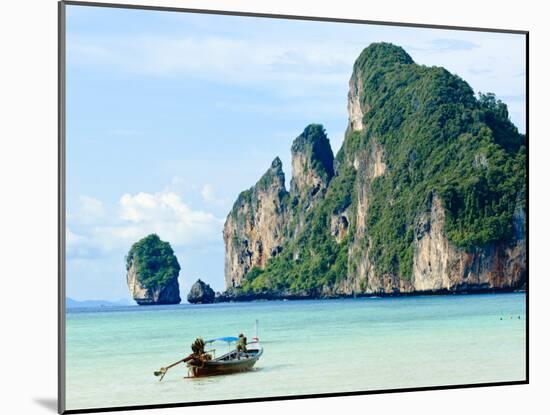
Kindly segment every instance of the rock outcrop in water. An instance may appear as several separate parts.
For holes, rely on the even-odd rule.
[[[209,304],[215,302],[215,293],[213,289],[207,284],[200,279],[198,279],[192,286],[189,292],[187,297],[187,301],[192,304]]]
[[[302,298],[376,294],[380,295],[508,290],[524,287],[526,279],[525,202],[526,179],[525,138],[509,120],[506,106],[491,94],[476,96],[463,80],[442,68],[418,66],[402,48],[382,43],[371,45],[362,52],[353,67],[348,98],[349,124],[343,144],[335,159],[322,126],[313,123],[292,144],[292,176],[289,192],[285,187],[281,163],[278,158],[255,186],[240,195],[227,218],[224,229],[226,292],[220,300],[266,298]]]
[[[178,261],[169,243],[162,241],[155,233],[142,239],[134,244],[126,257],[127,283],[133,299],[140,305],[173,304],[177,304],[181,302],[178,279],[180,268]]]

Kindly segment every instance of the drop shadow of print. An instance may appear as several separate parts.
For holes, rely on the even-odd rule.
[[[57,413],[58,406],[57,399],[55,398],[33,398],[34,402],[39,405],[47,409],[52,412]]]

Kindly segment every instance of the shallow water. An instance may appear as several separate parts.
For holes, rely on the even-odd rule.
[[[525,349],[526,343],[525,294],[515,294],[436,296],[327,300],[283,301],[198,305],[73,309],[67,313],[67,409],[74,409],[309,394],[525,380]],[[209,338],[237,334],[243,330],[251,340],[255,318],[261,322],[259,336],[264,348],[264,354],[253,371],[217,377],[186,379],[187,371],[184,364],[171,369],[161,383],[152,375],[154,371],[189,354],[192,341],[198,336]],[[223,345],[218,353],[227,351]]]

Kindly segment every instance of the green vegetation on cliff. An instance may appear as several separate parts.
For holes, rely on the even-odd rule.
[[[294,140],[291,149],[292,153],[302,152],[311,163],[310,167],[319,177],[328,182],[334,175],[334,169],[333,165],[334,157],[329,140],[322,125],[318,124],[310,124],[304,129],[303,133]]]
[[[231,215],[237,220],[239,208],[245,205],[249,207],[246,217],[240,217],[241,220],[249,219],[254,216],[254,212],[257,208],[257,197],[255,197],[255,192],[267,192],[271,186],[274,186],[281,189],[278,194],[280,205],[284,207],[288,202],[289,197],[288,192],[284,189],[285,177],[282,167],[282,163],[279,157],[276,157],[273,161],[270,168],[265,172],[259,180],[256,185],[240,193],[232,209]]]
[[[513,213],[525,206],[526,178],[526,139],[509,120],[507,107],[492,94],[481,94],[477,97],[466,82],[442,68],[417,65],[401,47],[379,42],[365,49],[355,63],[353,76],[361,78],[359,97],[364,113],[362,131],[347,131],[343,145],[335,159],[335,171],[322,201],[304,213],[303,225],[297,234],[292,234],[293,226],[280,254],[269,260],[265,269],[254,268],[246,275],[241,289],[246,292],[255,291],[319,292],[323,287],[329,287],[347,276],[356,258],[349,257],[351,243],[360,245],[380,275],[391,275],[408,280],[412,275],[415,229],[419,216],[429,210],[434,193],[441,197],[446,212],[445,233],[452,244],[470,252],[494,243],[506,243],[514,238]],[[364,224],[356,224],[357,192],[365,178],[360,177],[353,160],[364,156],[377,147],[383,148],[385,172],[368,184],[368,207]],[[346,235],[338,243],[331,231],[331,218],[347,210],[351,213]],[[354,230],[360,225],[366,229],[365,234],[352,241]],[[292,205],[290,217],[297,218],[302,205]],[[317,156],[319,166],[326,165],[322,158]],[[292,147],[303,145],[298,139]],[[317,133],[321,125],[310,131]]]
[[[305,217],[306,229],[294,239],[285,244],[281,254],[269,261],[265,269],[253,268],[247,275],[241,289],[246,292],[273,291],[307,292],[318,291],[324,286],[331,285],[346,277],[348,262],[348,246],[349,236],[353,231],[354,223],[352,219],[345,238],[338,244],[331,234],[331,217],[344,211],[350,207],[354,198],[354,192],[355,170],[349,166],[345,166],[332,180],[325,196],[319,205],[307,212]],[[299,209],[301,204],[293,208]],[[295,217],[298,212],[294,211]]]
[[[149,289],[153,289],[162,288],[178,276],[180,270],[180,266],[176,257],[169,243],[162,241],[156,234],[152,234],[133,244],[126,257],[126,265],[127,269],[134,265],[139,282],[145,287]]]
[[[418,214],[425,209],[431,193],[435,191],[441,196],[448,214],[445,225],[446,234],[454,244],[467,250],[512,238],[512,216],[517,204],[524,205],[525,171],[525,138],[509,120],[506,105],[490,94],[480,96],[478,100],[466,82],[442,68],[420,66],[401,56],[405,51],[393,45],[379,44],[366,48],[355,64],[364,79],[362,95],[370,108],[363,118],[366,129],[361,135],[362,145],[367,146],[370,140],[376,140],[385,150],[388,173],[373,182],[367,220],[367,226],[372,242],[372,259],[381,272],[396,273],[405,278],[410,277],[412,270],[414,226]],[[398,59],[378,59],[383,49]]]

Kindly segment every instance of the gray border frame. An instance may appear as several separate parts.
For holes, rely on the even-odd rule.
[[[318,398],[426,391],[529,384],[529,206],[529,30],[512,30],[495,28],[473,27],[351,19],[276,14],[155,6],[62,0],[58,2],[58,414],[88,413],[197,406]],[[268,396],[260,398],[250,398],[159,404],[78,409],[66,410],[66,378],[65,374],[66,320],[66,213],[65,209],[66,149],[66,17],[65,9],[67,5],[90,7],[130,9],[233,16],[295,20],[316,21],[421,28],[483,32],[524,35],[526,48],[526,147],[527,151],[526,166],[526,291],[526,375],[524,380],[469,384],[446,385],[333,393],[309,394],[286,396]]]
[[[66,210],[65,201],[66,155],[65,151],[66,133],[66,76],[65,55],[66,47],[65,6],[62,1],[58,5],[58,226],[58,271],[59,275],[58,282],[58,413],[65,413],[66,367],[66,273]]]

